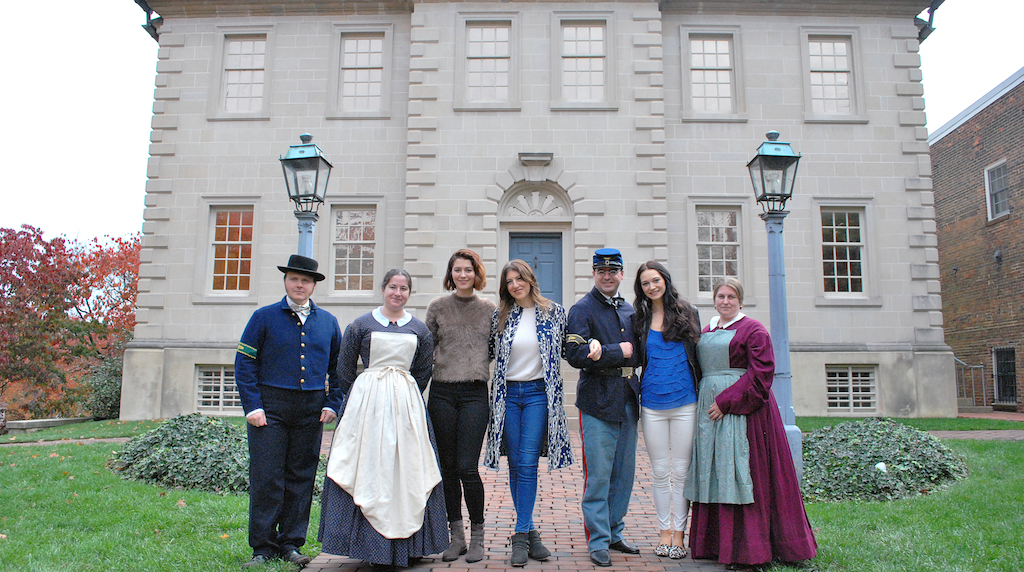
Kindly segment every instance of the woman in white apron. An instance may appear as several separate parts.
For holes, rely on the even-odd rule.
[[[448,525],[432,427],[421,395],[431,377],[433,346],[428,328],[404,309],[411,292],[411,278],[406,271],[397,269],[386,273],[382,287],[385,304],[351,323],[345,331],[337,370],[347,399],[334,436],[321,505],[320,538],[323,552],[357,558],[384,569],[413,564],[421,557],[442,552],[449,544]],[[356,377],[357,363],[361,359],[365,370]]]

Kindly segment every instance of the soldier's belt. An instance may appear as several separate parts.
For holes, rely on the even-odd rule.
[[[586,372],[590,374],[605,377],[618,377],[627,378],[632,377],[634,371],[634,367],[623,367],[621,368],[617,368],[587,369]]]

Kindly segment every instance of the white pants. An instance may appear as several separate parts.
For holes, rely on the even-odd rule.
[[[651,464],[653,476],[653,497],[661,530],[684,531],[687,525],[690,502],[682,496],[691,460],[696,422],[696,403],[667,410],[654,410],[642,406],[641,419],[644,440]]]

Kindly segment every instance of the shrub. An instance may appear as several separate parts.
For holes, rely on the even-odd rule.
[[[156,428],[127,442],[120,452],[115,452],[108,465],[112,470],[126,478],[143,481],[162,486],[201,490],[223,494],[248,491],[248,461],[247,438],[243,430],[222,420],[195,414],[188,414],[169,419]]]
[[[119,418],[123,362],[123,350],[115,355],[104,359],[91,369],[84,382],[88,390],[86,402],[86,410],[94,417],[100,419],[114,419]]]
[[[805,498],[810,501],[837,501],[849,499],[874,500],[890,500],[928,494],[967,476],[967,469],[963,460],[930,434],[886,419],[867,419],[847,422],[816,430],[803,439],[803,462],[804,468],[802,487]]]
[[[123,477],[168,487],[202,490],[222,494],[247,492],[249,487],[248,471],[249,457],[245,430],[222,420],[203,416],[197,413],[177,417],[164,421],[157,428],[129,440],[120,452],[115,452],[107,466]],[[313,494],[318,497],[322,491],[326,470],[327,456],[320,455]]]

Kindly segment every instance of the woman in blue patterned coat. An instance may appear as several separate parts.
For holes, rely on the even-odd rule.
[[[529,558],[545,561],[551,553],[543,544],[533,522],[533,513],[536,497],[539,458],[543,448],[547,450],[549,470],[567,467],[574,461],[564,408],[564,395],[561,371],[562,350],[566,334],[566,311],[562,306],[543,297],[531,268],[523,260],[512,260],[503,268],[499,285],[499,306],[492,318],[490,341],[495,363],[491,392],[491,414],[485,458],[486,467],[496,468],[503,448],[508,458],[511,494],[516,512],[515,532],[512,538],[511,564],[516,567],[524,567]]]

